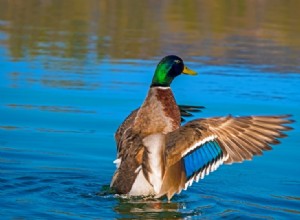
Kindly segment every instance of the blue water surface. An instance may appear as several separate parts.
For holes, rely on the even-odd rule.
[[[84,53],[76,40],[72,43],[80,48],[74,55],[62,56],[50,53],[48,49],[54,45],[42,40],[35,48],[35,54],[27,53],[29,46],[23,48],[24,55],[17,57],[9,44],[11,37],[6,27],[15,28],[4,18],[1,23],[0,38],[0,204],[1,219],[112,219],[138,218],[151,219],[155,218],[214,219],[300,219],[300,171],[299,167],[300,117],[300,73],[299,62],[289,63],[289,59],[277,59],[277,63],[267,62],[256,58],[250,61],[252,55],[248,53],[253,45],[270,45],[260,50],[273,50],[275,54],[290,51],[300,53],[296,47],[292,49],[267,40],[249,41],[248,37],[242,35],[230,42],[232,49],[226,54],[211,56],[195,55],[188,42],[182,43],[180,38],[173,40],[171,45],[178,43],[177,53],[186,61],[186,65],[200,74],[194,77],[183,75],[176,78],[172,86],[178,104],[206,106],[203,111],[195,114],[192,118],[229,115],[264,115],[291,114],[293,130],[287,132],[288,137],[281,140],[281,144],[274,146],[273,150],[244,163],[223,166],[170,201],[138,198],[126,198],[110,193],[109,186],[115,167],[112,161],[116,159],[116,148],[113,135],[118,126],[131,111],[141,105],[147,93],[155,67],[161,58],[170,53],[176,53],[176,49],[163,48],[153,56],[147,56],[147,48],[141,55],[132,56],[133,52],[126,58],[104,53],[100,60],[94,49],[96,35],[91,34],[90,41]],[[103,42],[107,47],[115,41],[109,36],[103,36]],[[66,44],[57,42],[54,46],[64,48]],[[81,32],[67,30],[60,35]],[[146,37],[139,40],[150,43],[151,39]],[[215,49],[221,45],[209,45]],[[162,42],[169,41],[162,37]]]
[[[106,192],[115,168],[112,162],[116,153],[113,133],[124,118],[130,111],[141,104],[146,93],[156,61],[145,61],[108,60],[98,64],[94,63],[94,70],[85,69],[81,75],[71,70],[48,70],[41,65],[39,59],[33,62],[22,61],[16,62],[9,60],[2,48],[1,63],[5,65],[1,75],[0,127],[1,209],[1,214],[7,217],[24,218],[31,216],[43,218],[83,218],[130,217],[146,215],[150,217],[168,217],[207,216],[211,218],[228,216],[233,217],[266,218],[270,216],[287,218],[299,216],[299,127],[297,123],[293,124],[294,130],[289,132],[289,137],[283,140],[281,145],[250,162],[222,167],[199,183],[194,185],[187,191],[175,197],[171,203],[160,201],[127,200]],[[264,73],[245,67],[223,66],[203,66],[197,63],[188,64],[200,73],[197,77],[180,76],[174,83],[173,89],[179,103],[195,105],[203,104],[207,108],[196,116],[203,117],[232,114],[237,115],[259,114],[264,115],[293,113],[293,119],[299,122],[299,74],[288,74]]]

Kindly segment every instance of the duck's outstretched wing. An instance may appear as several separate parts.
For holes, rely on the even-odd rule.
[[[169,199],[175,194],[191,185],[193,181],[197,181],[216,169],[223,163],[228,164],[235,162],[241,162],[244,160],[251,160],[254,155],[261,155],[263,150],[271,150],[270,144],[276,144],[280,142],[276,139],[287,136],[281,132],[292,129],[285,125],[294,122],[289,119],[290,115],[284,115],[280,116],[260,116],[238,117],[228,116],[194,120],[186,124],[173,132],[166,135],[166,165],[167,167],[161,191],[160,196],[167,194]]]

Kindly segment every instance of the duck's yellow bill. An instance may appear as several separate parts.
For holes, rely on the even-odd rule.
[[[194,71],[185,66],[184,67],[182,74],[183,72],[183,74],[192,75],[196,75],[198,74]]]

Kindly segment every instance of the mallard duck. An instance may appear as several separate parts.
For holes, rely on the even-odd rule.
[[[176,102],[170,86],[174,78],[182,74],[196,75],[196,73],[185,66],[183,61],[179,56],[171,55],[163,58],[157,66],[147,95],[141,107],[133,111],[125,120],[116,131],[115,136],[117,147],[117,158],[114,162],[117,167],[110,185],[118,194],[125,194],[131,196],[153,196],[157,198],[165,196],[170,200],[175,193],[179,194],[183,189],[187,189],[193,182],[197,182],[223,164],[229,164],[246,160],[251,160],[254,155],[261,155],[263,150],[271,150],[270,144],[276,144],[280,142],[276,139],[287,136],[281,132],[292,129],[285,125],[294,122],[289,119],[290,115],[234,117],[230,115],[225,117],[218,117],[195,119],[181,126],[181,118],[180,109]]]

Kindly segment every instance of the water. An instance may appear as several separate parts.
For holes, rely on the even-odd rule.
[[[0,213],[2,219],[49,219],[64,218],[69,219],[148,218],[259,219],[295,219],[300,217],[299,123],[300,101],[300,56],[299,1],[249,1],[241,2],[197,1],[193,2],[169,1],[75,1],[71,4],[67,1],[10,1],[0,0],[0,7],[0,197]],[[185,60],[188,66],[199,73],[197,77],[179,76],[172,85],[178,104],[203,105],[207,108],[194,117],[205,117],[230,114],[237,115],[260,114],[293,114],[293,129],[279,146],[252,161],[222,167],[169,202],[162,200],[129,199],[116,196],[110,193],[108,187],[115,168],[113,162],[117,153],[112,134],[129,112],[140,105],[146,94],[157,62],[166,54],[177,54]]]

